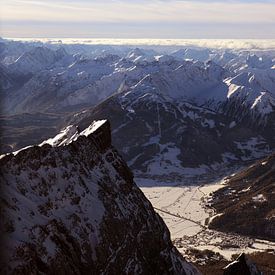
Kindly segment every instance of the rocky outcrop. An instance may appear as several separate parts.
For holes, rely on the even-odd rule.
[[[228,265],[224,268],[224,275],[234,275],[238,274],[247,275],[260,275],[262,274],[258,269],[256,265],[243,253],[236,259],[236,260]]]
[[[0,250],[6,253],[1,261],[1,274],[149,274],[197,274],[198,272],[191,264],[187,263],[172,244],[167,227],[140,190],[133,181],[133,175],[126,164],[111,144],[110,126],[108,121],[102,121],[93,123],[88,129],[70,136],[68,134],[59,136],[54,146],[46,143],[31,147],[16,153],[3,156],[0,161],[1,167],[1,234],[3,238]]]

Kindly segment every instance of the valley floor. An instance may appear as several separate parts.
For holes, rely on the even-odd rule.
[[[196,177],[194,178],[189,178],[180,182],[170,183],[172,182],[161,182],[154,179],[135,178],[136,183],[138,184],[146,196],[151,202],[155,209],[163,219],[170,230],[171,238],[178,249],[183,255],[193,261],[192,255],[186,255],[186,251],[193,249],[205,250],[206,249],[220,253],[226,260],[230,260],[232,255],[244,252],[248,253],[261,252],[268,250],[275,250],[275,242],[271,242],[243,236],[236,234],[230,234],[208,229],[207,225],[209,221],[215,216],[215,212],[211,208],[207,206],[211,197],[211,192],[215,191],[223,187],[226,183],[226,177],[222,179],[216,180],[211,183],[204,178],[202,179]]]

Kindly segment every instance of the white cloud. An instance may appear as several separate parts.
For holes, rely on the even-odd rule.
[[[83,38],[42,38],[38,39],[26,38],[14,38],[14,40],[23,41],[40,41],[46,43],[60,43],[60,39],[61,39],[63,44],[72,44],[101,45],[118,45],[141,46],[170,46],[193,47],[201,47],[221,49],[228,49],[251,50],[275,50],[275,39],[124,39],[92,38],[94,39],[89,38],[83,39]]]

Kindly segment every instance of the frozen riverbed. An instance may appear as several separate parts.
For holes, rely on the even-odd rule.
[[[233,254],[244,252],[248,253],[258,251],[263,251],[267,249],[275,249],[275,243],[255,239],[234,234],[227,234],[213,230],[208,229],[207,225],[209,221],[216,214],[213,210],[206,206],[212,192],[217,190],[226,184],[226,179],[221,179],[210,184],[200,182],[199,185],[191,184],[186,185],[178,182],[174,183],[161,182],[153,179],[136,178],[135,181],[139,185],[146,196],[151,202],[155,209],[165,221],[170,231],[172,240],[177,248],[184,254],[187,248],[194,248],[202,250],[207,249],[218,252],[229,260]]]

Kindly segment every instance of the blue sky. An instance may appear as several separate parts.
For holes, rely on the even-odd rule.
[[[211,0],[139,0],[128,1],[124,0],[81,0],[77,1],[69,0],[1,0],[1,36],[8,37],[75,37],[81,38],[85,37],[124,38],[244,38],[275,38],[275,0],[231,0],[227,1]]]

